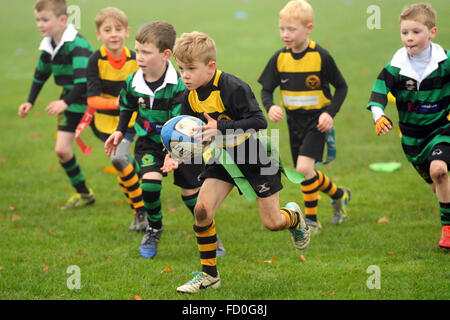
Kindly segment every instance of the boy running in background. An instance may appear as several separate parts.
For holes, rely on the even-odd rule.
[[[194,115],[208,123],[202,128],[206,133],[211,131],[226,134],[228,130],[261,130],[267,128],[267,122],[249,86],[236,77],[216,69],[216,47],[214,41],[203,32],[183,33],[176,42],[174,54],[181,76],[189,91],[183,104],[182,114]],[[261,174],[265,167],[261,154],[266,150],[252,135],[248,136],[244,133],[235,135],[237,143],[226,147],[221,150],[236,156],[235,162],[256,194],[261,219],[265,227],[273,231],[289,229],[296,249],[306,248],[309,242],[309,233],[298,205],[292,202],[280,209],[278,191],[282,189],[280,170],[276,169],[271,175]],[[209,287],[218,289],[221,280],[217,269],[216,258],[217,237],[214,217],[219,207],[234,187],[235,181],[222,163],[208,163],[202,175],[204,180],[195,209],[195,223],[193,227],[197,240],[203,272],[197,272],[192,280],[177,288],[178,293],[194,293]],[[257,145],[262,149],[256,163],[249,161],[249,144]],[[169,171],[178,165],[168,156],[162,170]]]
[[[141,28],[136,37],[136,54],[139,70],[128,77],[126,81],[126,87],[121,90],[120,99],[120,120],[116,131],[105,141],[105,150],[108,156],[115,153],[126,132],[133,112],[138,111],[135,127],[138,137],[135,147],[135,157],[140,169],[142,180],[141,186],[149,223],[140,246],[141,257],[152,258],[156,255],[158,246],[163,230],[160,193],[162,189],[162,182],[163,174],[161,170],[166,153],[163,146],[160,134],[161,129],[164,123],[173,117],[180,115],[182,99],[186,87],[170,61],[176,36],[175,30],[171,24],[163,21],[155,21]],[[192,213],[196,203],[201,182],[198,178],[203,167],[202,165],[189,165],[185,164],[174,172],[174,184],[182,188],[182,200]]]
[[[95,109],[94,121],[95,133],[104,143],[109,135],[114,132],[119,121],[119,97],[120,91],[125,85],[125,81],[128,76],[138,70],[135,53],[123,45],[129,34],[128,19],[124,12],[116,8],[109,7],[101,10],[95,18],[97,39],[104,44],[90,57],[87,69],[87,103],[90,108]],[[135,136],[134,119],[129,124],[122,141],[119,145],[115,154],[110,155],[112,164],[118,172],[118,180],[135,216],[129,229],[140,231],[146,228],[147,222],[144,204],[138,176],[133,166],[130,162],[130,147]]]
[[[24,117],[28,114],[47,79],[53,74],[56,84],[64,88],[59,100],[51,102],[45,109],[50,116],[57,116],[58,127],[55,151],[62,166],[76,192],[61,208],[62,210],[93,204],[96,200],[92,189],[87,187],[84,176],[73,152],[73,144],[75,137],[75,130],[87,107],[86,102],[86,71],[89,57],[93,50],[87,40],[80,35],[73,26],[67,23],[67,6],[65,0],[38,0],[34,6],[34,10],[38,28],[44,37],[39,48],[42,52],[34,74],[32,85],[27,102],[21,105],[18,112],[20,117]]]
[[[430,5],[421,3],[405,7],[400,16],[400,28],[401,40],[404,46],[395,53],[392,59],[380,73],[373,87],[371,96],[367,108],[372,111],[375,126],[376,134],[380,136],[387,134],[392,128],[392,122],[385,116],[384,111],[387,104],[387,95],[390,91],[395,98],[399,117],[399,128],[401,132],[401,143],[407,159],[428,184],[436,195],[439,202],[439,207],[442,229],[441,238],[439,242],[439,247],[450,249],[450,183],[448,172],[450,161],[450,105],[449,101],[450,93],[450,54],[437,44],[432,42],[437,33],[436,22],[436,14]]]
[[[286,46],[277,51],[270,59],[258,81],[262,84],[261,99],[271,121],[276,122],[281,121],[284,116],[283,109],[279,106],[274,104],[273,93],[276,87],[280,86],[281,99],[282,105],[286,110],[290,138],[291,152],[296,170],[306,176],[301,186],[305,207],[306,223],[310,228],[312,234],[318,234],[321,230],[321,225],[317,218],[318,208],[319,190],[325,193],[332,198],[333,214],[332,223],[338,225],[346,221],[347,217],[346,207],[352,194],[348,188],[336,186],[325,174],[315,168],[315,163],[322,160],[325,141],[325,133],[333,129],[334,118],[339,110],[345,98],[348,86],[330,54],[323,48],[308,38],[313,29],[313,8],[304,0],[295,0],[290,2],[280,11],[279,19],[280,36]],[[335,87],[335,94],[331,97],[330,84]]]

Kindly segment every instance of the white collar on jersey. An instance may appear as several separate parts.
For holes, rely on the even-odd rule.
[[[52,43],[52,38],[49,36],[44,38],[41,43],[39,49],[39,50],[44,51],[50,54],[51,56],[52,61],[58,52],[65,42],[69,42],[73,41],[78,33],[74,26],[72,24],[68,24],[63,34],[60,43],[55,47],[57,48],[53,48]]]
[[[144,75],[142,69],[139,69],[136,73],[133,79],[132,84],[133,89],[137,92],[145,95],[154,96],[154,92],[149,88],[145,81]],[[175,69],[170,61],[168,61],[168,65],[163,84],[155,90],[155,92],[163,88],[168,84],[178,84],[178,78],[177,73]]]
[[[408,53],[404,47],[398,50],[394,55],[391,62],[391,66],[396,67],[400,69],[400,74],[407,77],[411,78],[415,80],[419,83],[434,71],[438,68],[438,64],[442,61],[447,59],[447,56],[443,48],[439,45],[434,43],[430,43],[431,49],[431,58],[421,78],[417,73],[412,66],[408,58]]]

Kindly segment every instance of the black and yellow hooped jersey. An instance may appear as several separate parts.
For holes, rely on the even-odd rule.
[[[222,100],[221,96],[221,92],[219,88],[219,80],[222,73],[220,70],[217,70],[212,83],[211,89],[208,96],[207,95],[205,99],[201,100],[196,90],[191,91],[188,96],[189,104],[194,112],[199,113],[207,112],[207,113],[217,120],[225,119],[228,120],[232,120],[227,114],[226,109]]]
[[[322,83],[320,75],[322,64],[322,58],[320,54],[316,49],[316,44],[312,40],[308,49],[301,59],[296,60],[292,54],[287,50],[280,53],[277,60],[277,69],[280,74],[280,92],[282,105],[291,110],[302,108],[306,110],[315,109],[320,109],[329,105],[331,100],[326,96],[326,91]]]
[[[187,114],[195,116],[205,121],[203,113],[206,113],[218,122],[218,130],[223,134],[229,134],[228,130],[240,130],[245,131],[252,129],[256,131],[267,128],[267,122],[251,89],[247,84],[238,78],[230,74],[217,70],[211,81],[206,86],[190,91],[184,104],[183,105],[182,114]],[[244,138],[249,135],[243,135],[239,137]],[[237,144],[243,140],[238,139]]]
[[[124,46],[124,54],[126,57],[120,66],[113,65],[108,59],[108,54],[103,45],[99,50],[95,51],[90,58],[87,71],[88,82],[87,87],[87,98],[92,97],[99,96],[104,98],[117,99],[122,88],[125,87],[127,78],[130,74],[135,72],[139,69],[136,61],[136,57],[135,53]],[[110,134],[115,131],[119,120],[119,109],[115,110],[96,110],[95,119],[95,125],[99,131]],[[134,125],[135,115],[130,123],[130,126]]]
[[[335,88],[342,87],[346,87],[345,81],[331,56],[326,50],[311,40],[309,46],[304,52],[298,53],[293,53],[290,49],[284,48],[278,51],[272,56],[258,81],[262,84],[263,88],[272,93],[277,86],[280,86],[281,104],[289,110],[295,110],[299,109],[308,110],[318,110],[330,106],[333,98],[330,91],[330,82]],[[338,105],[332,107],[338,110],[343,100]]]

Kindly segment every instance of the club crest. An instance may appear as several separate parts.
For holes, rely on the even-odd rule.
[[[310,75],[306,78],[305,83],[306,87],[307,87],[312,90],[316,90],[320,88],[321,84],[320,78],[316,75]]]
[[[147,106],[145,102],[145,99],[143,97],[139,97],[138,102],[138,103],[142,108],[146,108]]]
[[[405,88],[410,91],[411,91],[415,90],[416,86],[416,81],[415,81],[411,79],[405,82]]]

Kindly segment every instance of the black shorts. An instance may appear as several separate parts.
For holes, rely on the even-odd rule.
[[[271,161],[270,162],[264,147],[263,147],[258,140],[258,146],[255,153],[255,148],[253,152],[249,152],[250,148],[250,144],[256,141],[252,137],[244,143],[234,148],[229,148],[229,153],[258,196],[262,198],[268,197],[280,191],[283,187],[281,181],[281,173],[278,167],[274,167]],[[236,185],[233,179],[223,166],[215,160],[212,164],[207,164],[205,170],[201,176],[202,179],[211,178],[217,179]],[[261,147],[264,152],[259,152]]]
[[[135,147],[135,159],[140,168],[140,176],[142,177],[145,173],[152,172],[158,172],[166,176],[168,176],[159,169],[163,166],[166,152],[164,152],[162,143],[156,143],[145,137],[139,137],[136,142]],[[200,187],[203,181],[199,178],[204,168],[204,164],[182,164],[174,171],[174,184],[185,189],[192,189]]]
[[[58,127],[58,131],[62,131],[74,133],[76,130],[77,126],[82,118],[84,114],[84,113],[73,112],[67,111],[62,112],[64,113],[58,114],[57,119]]]
[[[428,184],[432,184],[433,182],[430,176],[430,165],[433,160],[441,160],[447,163],[447,167],[450,168],[450,144],[444,143],[435,146],[426,160],[420,164],[411,163],[416,170],[421,176]]]
[[[314,159],[317,161],[322,161],[325,142],[325,133],[321,132],[317,129],[318,119],[321,113],[316,113],[312,115],[306,115],[304,110],[290,110],[288,114],[288,124],[291,150],[294,166],[296,166],[298,156],[300,155],[309,157]]]

